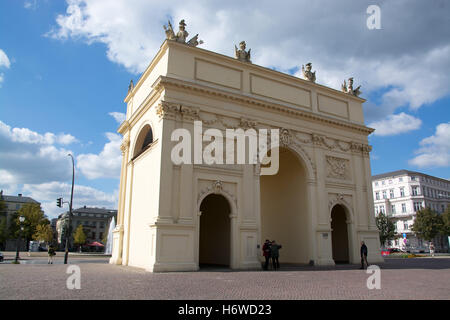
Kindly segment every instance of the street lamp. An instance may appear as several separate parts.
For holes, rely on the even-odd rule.
[[[17,265],[19,258],[19,252],[20,240],[22,236],[23,226],[24,225],[22,225],[25,220],[25,217],[21,216],[19,218],[19,227],[20,225],[19,233],[19,237],[17,238],[16,249],[16,253],[15,262]]]
[[[67,264],[68,256],[68,252],[69,238],[71,233],[72,207],[73,198],[74,182],[74,176],[75,172],[74,167],[74,159],[72,155],[70,154],[67,155],[70,156],[72,160],[73,171],[72,180],[71,199],[69,205],[69,215],[67,231],[66,233],[65,250],[64,264]]]

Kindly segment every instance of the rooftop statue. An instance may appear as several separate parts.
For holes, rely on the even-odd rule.
[[[129,85],[128,88],[128,92],[132,91],[134,87],[134,85],[133,80],[131,80]]]
[[[245,51],[246,45],[245,41],[243,41],[239,43],[240,49],[238,49],[235,45],[235,58],[241,61],[245,62],[249,62],[251,63],[250,57],[250,53],[251,49],[249,49],[247,53],[246,49]]]
[[[195,47],[204,42],[202,40],[198,40],[198,34],[196,35],[188,41],[186,43],[186,40],[189,34],[185,29],[186,25],[184,19],[180,21],[179,26],[179,30],[176,35],[171,24],[169,20],[168,22],[168,26],[163,25],[164,31],[165,29],[166,38],[167,40],[171,40],[189,45],[190,46]]]
[[[362,93],[360,90],[361,86],[359,86],[355,89],[353,89],[353,79],[352,77],[348,79],[348,87],[344,79],[344,82],[341,87],[343,92],[354,95],[354,96],[358,96]]]
[[[308,80],[312,82],[315,82],[316,78],[316,74],[315,76],[316,71],[312,72],[311,73],[312,65],[311,63],[307,63],[306,66],[306,71],[303,65],[302,66],[302,72],[304,79]]]

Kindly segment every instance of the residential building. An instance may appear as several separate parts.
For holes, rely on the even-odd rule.
[[[399,248],[399,249],[417,251],[428,251],[429,243],[417,238],[411,228],[414,223],[416,212],[427,207],[441,214],[445,211],[450,202],[450,181],[418,172],[403,170],[396,171],[372,176],[372,184],[374,195],[374,207],[376,216],[380,213],[385,213],[388,217],[392,219],[396,227],[397,238],[389,242],[388,247]],[[447,252],[449,248],[449,243],[448,238],[439,236],[435,240],[435,246],[437,251]]]
[[[117,218],[117,210],[101,208],[91,208],[84,206],[84,207],[76,209],[72,211],[73,215],[71,222],[72,230],[74,233],[79,225],[82,225],[87,238],[86,243],[98,242],[103,243],[103,239],[106,232],[108,232],[108,228],[112,218]],[[56,223],[57,241],[62,249],[65,245],[65,226],[68,222],[69,212],[64,213],[59,215]],[[70,248],[73,248],[73,237],[70,237]]]
[[[40,205],[40,202],[37,201],[30,197],[23,196],[22,194],[18,194],[17,196],[7,195],[3,195],[3,190],[1,190],[0,193],[0,200],[4,201],[4,202],[6,206],[5,211],[3,214],[5,214],[7,219],[7,226],[9,226],[11,222],[11,219],[14,213],[18,212],[25,204],[36,204]]]

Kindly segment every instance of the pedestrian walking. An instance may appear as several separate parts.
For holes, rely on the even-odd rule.
[[[435,249],[434,244],[431,242],[429,247],[430,251],[430,255],[433,257],[434,257]]]
[[[361,247],[360,251],[361,255],[361,268],[359,269],[364,269],[364,265],[365,263],[367,268],[369,265],[367,259],[368,251],[367,247],[364,242],[365,241],[361,241]]]
[[[54,250],[53,246],[49,246],[48,249],[48,264],[53,264],[53,256],[57,255],[56,254],[55,249]]]
[[[274,270],[276,270],[280,268],[279,259],[279,249],[283,248],[282,247],[282,246],[277,244],[275,240],[273,240],[270,246],[270,251],[273,267]]]
[[[267,238],[264,243],[262,248],[263,252],[263,255],[265,259],[265,263],[263,268],[264,270],[268,270],[268,268],[271,256],[270,245],[271,247],[271,243]]]

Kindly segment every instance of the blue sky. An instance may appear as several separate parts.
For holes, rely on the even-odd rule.
[[[258,2],[258,7],[232,0],[224,4],[219,1],[178,1],[168,2],[135,0],[126,1],[84,0],[58,1],[42,0],[6,0],[0,2],[0,186],[6,194],[24,193],[41,202],[46,213],[52,217],[61,211],[55,205],[57,196],[69,198],[71,175],[70,151],[76,158],[76,190],[74,205],[116,207],[120,168],[120,137],[116,132],[120,121],[114,118],[125,112],[124,99],[130,79],[137,80],[164,40],[163,25],[170,16],[173,22],[186,18],[189,33],[198,33],[205,42],[201,48],[232,56],[235,44],[245,39],[252,51],[254,63],[299,76],[300,65],[312,61],[320,83],[338,89],[343,79],[354,76],[356,85],[362,84],[363,97],[367,99],[364,108],[366,124],[378,130],[368,138],[373,147],[371,165],[373,174],[402,169],[413,170],[444,178],[450,178],[450,45],[449,4],[444,1],[414,1],[378,2],[381,9],[381,30],[368,30],[365,24],[367,17],[366,9],[373,1],[314,2],[304,1]],[[303,24],[298,25],[298,15],[302,17]]]

